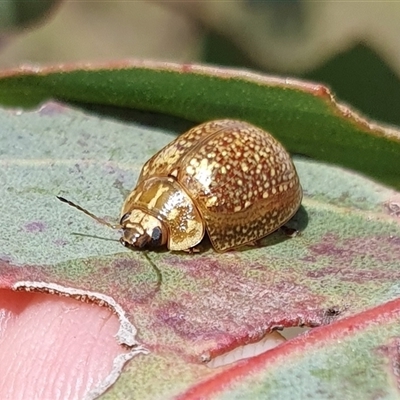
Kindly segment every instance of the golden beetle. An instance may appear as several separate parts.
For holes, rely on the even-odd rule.
[[[222,252],[257,241],[285,224],[296,212],[301,205],[302,191],[296,170],[288,153],[279,142],[266,132],[246,122],[226,119],[207,122],[195,127],[178,137],[152,157],[143,167],[136,186],[124,202],[119,225],[112,225],[64,198],[59,199],[79,209],[104,224],[123,231],[120,242],[130,248],[152,248],[165,245],[172,251],[184,251],[192,249],[202,241],[206,231],[215,250]]]

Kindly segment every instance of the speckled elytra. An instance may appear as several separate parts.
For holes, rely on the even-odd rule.
[[[268,235],[286,223],[299,209],[302,198],[302,190],[296,170],[289,155],[282,145],[268,133],[246,122],[226,119],[207,122],[193,128],[177,138],[152,157],[143,167],[136,186],[124,202],[119,225],[112,225],[77,205],[61,197],[59,199],[84,212],[101,223],[123,231],[120,242],[127,247],[139,249],[165,246],[172,251],[184,251],[192,249],[202,241],[206,231],[215,250],[221,252],[254,242]]]

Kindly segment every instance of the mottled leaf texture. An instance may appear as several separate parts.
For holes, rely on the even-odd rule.
[[[103,294],[121,306],[129,320],[137,328],[137,339],[150,353],[132,359],[115,385],[105,395],[105,399],[128,398],[133,393],[137,399],[194,398],[200,393],[207,397],[230,398],[298,398],[296,392],[312,398],[347,398],[365,385],[360,399],[400,396],[397,387],[399,321],[400,253],[399,194],[348,171],[297,157],[295,162],[305,193],[303,205],[290,224],[302,233],[292,239],[277,231],[255,247],[217,255],[206,242],[200,254],[184,254],[162,251],[145,254],[127,250],[118,243],[119,234],[58,201],[55,196],[61,194],[109,221],[117,221],[125,193],[134,186],[144,162],[175,137],[172,132],[88,115],[56,103],[48,103],[39,109],[31,111],[0,110],[0,197],[0,288],[57,287],[60,293],[66,288]],[[238,346],[258,340],[273,329],[299,326],[320,327],[300,338],[287,342],[255,359],[216,369],[205,366],[210,359]],[[159,285],[156,273],[149,261],[158,267],[163,280]]]

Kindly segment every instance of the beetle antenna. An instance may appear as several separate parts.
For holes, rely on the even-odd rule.
[[[122,227],[118,224],[119,225],[114,225],[103,219],[93,214],[87,210],[76,204],[60,196],[56,196],[58,200],[67,204],[75,208],[84,213],[98,222],[109,227],[114,230],[122,229],[120,228]]]
[[[85,234],[77,232],[72,232],[71,235],[85,237],[97,239],[102,240],[111,241],[115,242],[120,243],[120,240],[113,239],[99,236],[95,235]]]
[[[162,283],[162,276],[161,272],[157,266],[151,259],[149,256],[148,250],[146,250],[142,253],[144,257],[149,263],[155,272],[155,273],[157,277],[157,289],[158,291]]]

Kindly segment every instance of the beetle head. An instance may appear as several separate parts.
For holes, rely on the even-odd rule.
[[[167,240],[167,235],[166,230],[162,222],[156,218],[140,210],[134,210],[127,213],[120,219],[120,225],[123,231],[123,235],[120,239],[120,242],[126,247],[139,249],[159,247],[165,244]]]
[[[123,234],[119,241],[126,247],[134,249],[152,248],[161,246],[167,243],[168,237],[168,232],[164,224],[155,217],[139,209],[135,209],[123,215],[118,225],[113,225],[104,219],[99,217],[78,205],[62,197],[56,196],[59,200],[79,210],[104,225],[116,230],[122,229]]]

